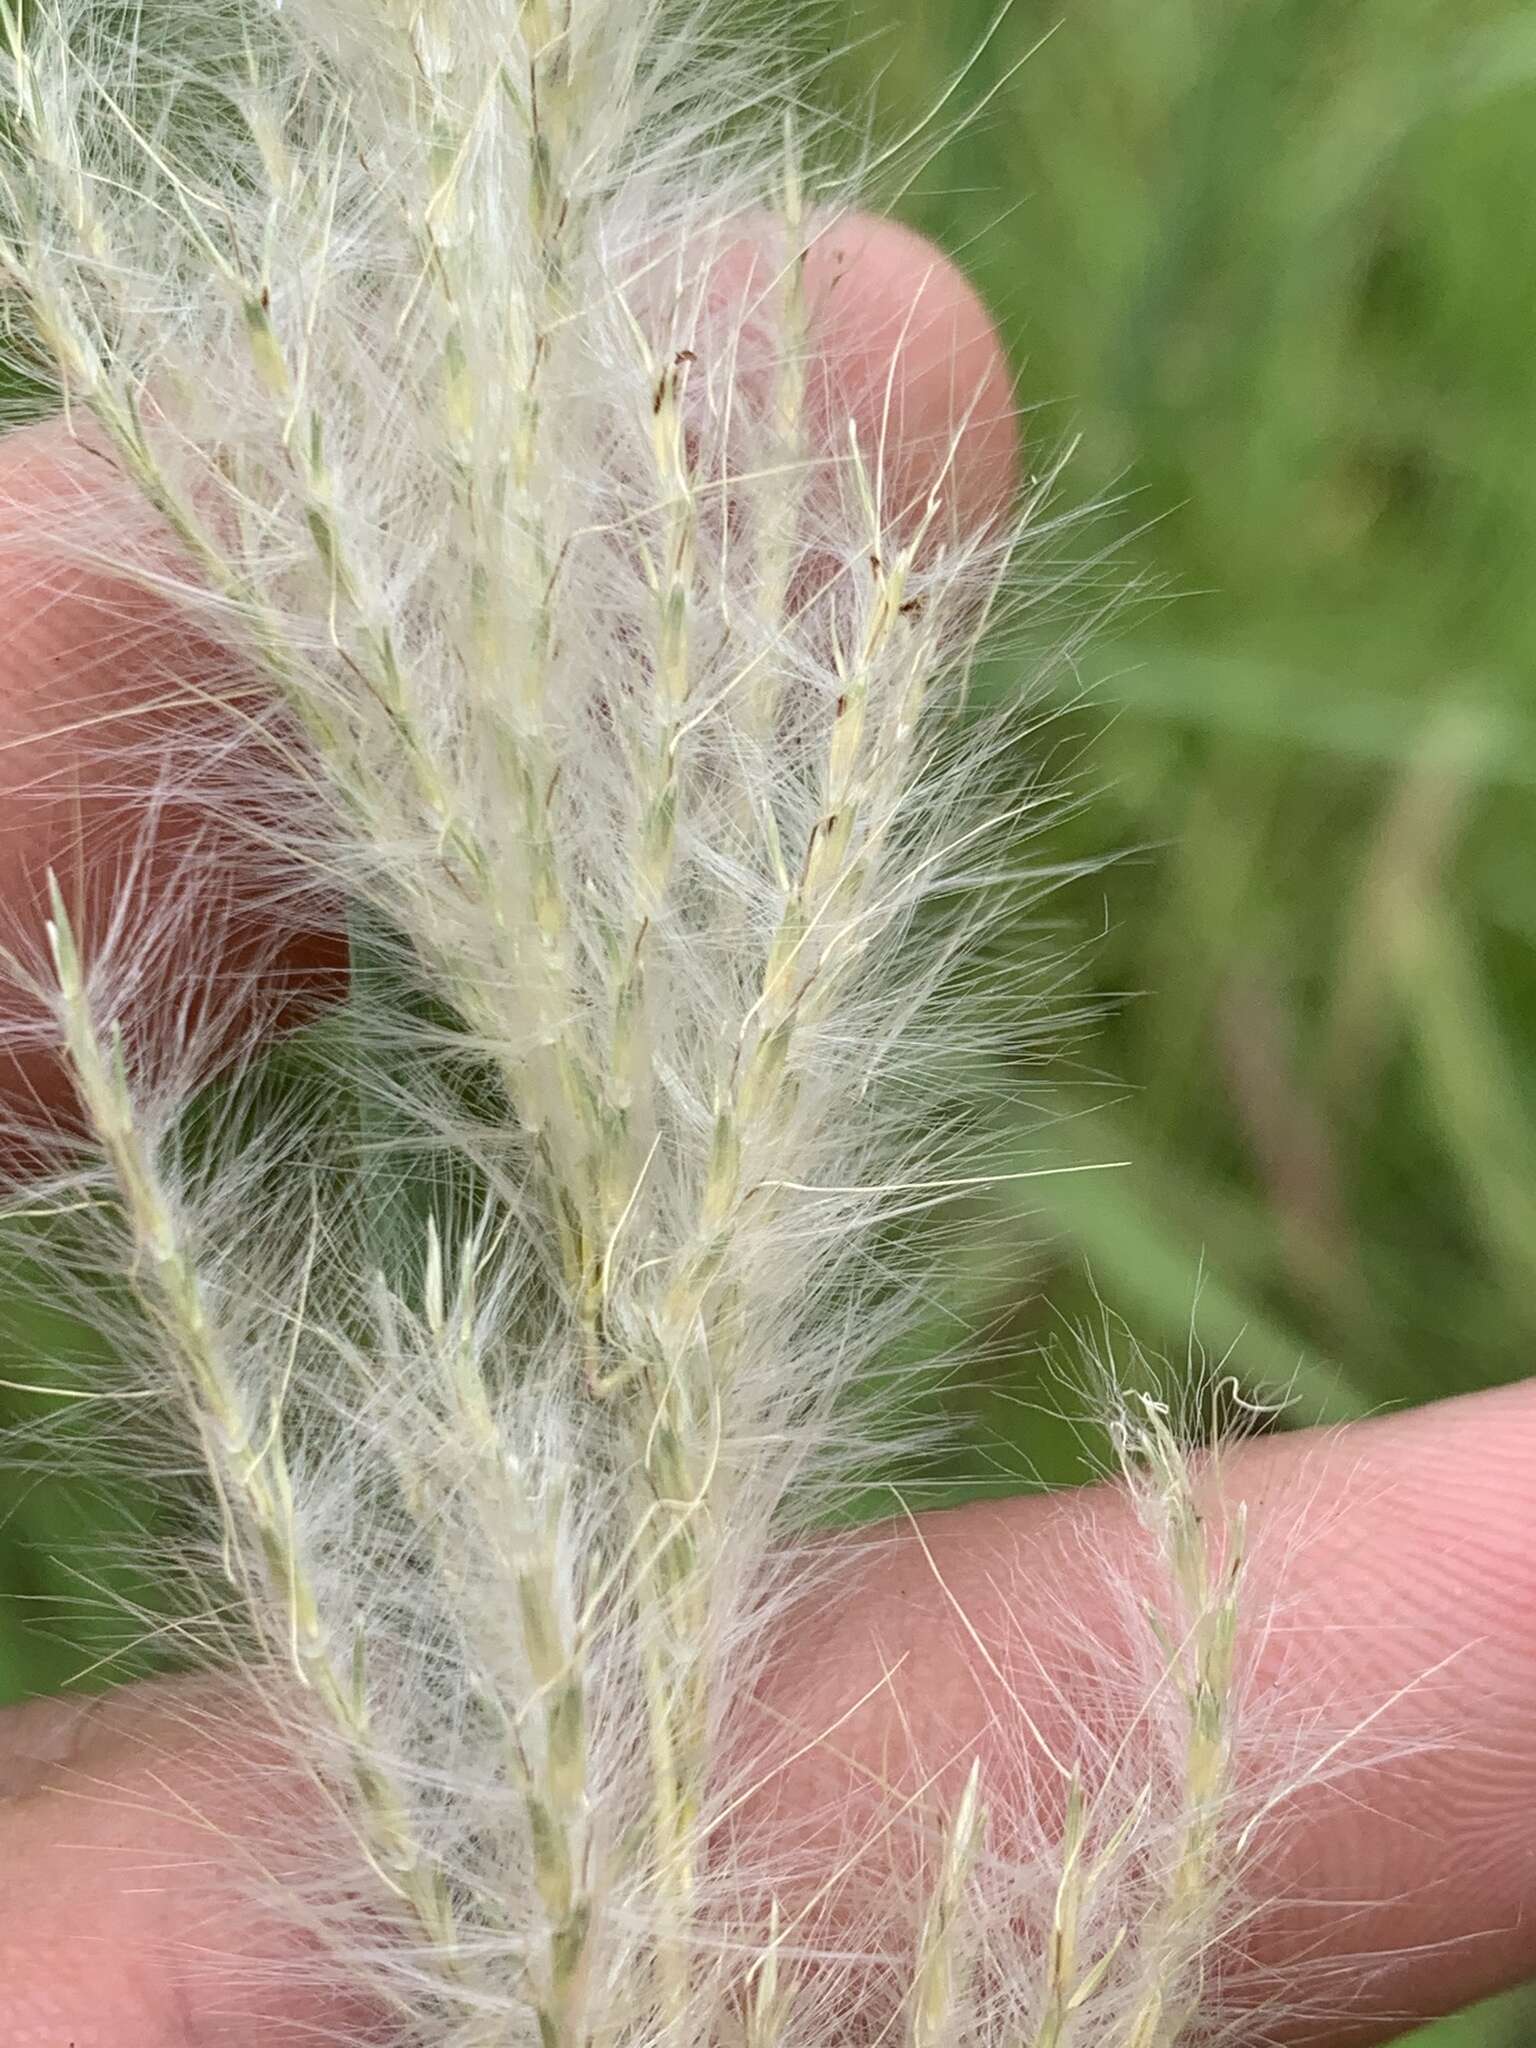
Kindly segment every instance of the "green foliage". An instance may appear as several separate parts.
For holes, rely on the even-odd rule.
[[[1536,612],[1527,599],[1536,544],[1536,374],[1527,319],[1536,230],[1525,196],[1536,168],[1536,9],[1504,1],[1384,0],[1353,6],[1083,0],[1071,10],[1016,0],[966,80],[978,116],[928,150],[899,207],[964,260],[1000,319],[1014,360],[1031,467],[1080,435],[1069,491],[1112,500],[1090,531],[1115,549],[1085,584],[1085,604],[1116,580],[1129,592],[1078,668],[1092,702],[1063,710],[1065,730],[1090,736],[1074,772],[1093,799],[1060,829],[1051,853],[1124,856],[1070,898],[1072,939],[1108,932],[1084,957],[1103,1020],[1044,1100],[1059,1126],[1032,1140],[1021,1109],[1019,1142],[1072,1160],[1129,1159],[1124,1171],[1020,1183],[1019,1238],[1055,1226],[1055,1253],[1022,1287],[1015,1256],[994,1309],[1018,1345],[1102,1292],[1148,1345],[1182,1356],[1198,1286],[1202,1340],[1258,1381],[1298,1372],[1294,1420],[1420,1401],[1529,1371],[1536,1226],[1536,932],[1527,855],[1536,792]],[[986,34],[983,0],[889,0],[852,19],[877,33],[838,74],[853,102],[877,69],[879,130],[899,136]]]

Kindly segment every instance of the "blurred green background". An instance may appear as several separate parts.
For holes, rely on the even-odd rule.
[[[1084,574],[1083,610],[1117,587],[1126,598],[1081,655],[1056,740],[1088,802],[1058,829],[1048,858],[1122,856],[1053,899],[1051,947],[1081,954],[1075,987],[1104,1005],[1044,1086],[1005,1092],[1019,1164],[1130,1161],[1122,1170],[1011,1183],[991,1198],[949,1308],[1000,1340],[945,1398],[969,1437],[955,1465],[999,1487],[1077,1477],[1076,1438],[1039,1416],[1037,1347],[1103,1296],[1148,1348],[1183,1358],[1197,1292],[1199,1338],[1256,1384],[1295,1384],[1292,1423],[1422,1401],[1525,1374],[1536,1332],[1536,50],[1536,5],[1484,0],[1017,0],[998,22],[988,0],[874,0],[799,16],[798,40],[829,63],[831,96],[883,143],[926,121],[944,81],[970,65],[960,92],[899,157],[889,201],[963,260],[1003,324],[1036,465],[1080,436],[1061,504],[1114,500],[1071,544],[1115,551]],[[59,1684],[94,1654],[88,1630],[70,1622],[81,1554],[140,1505],[18,1473],[0,1483],[0,1692]],[[1536,2038],[1536,2000],[1506,2001],[1413,2038],[1419,2048],[1512,2048]],[[57,1342],[27,1307],[19,1273],[5,1307],[10,1357]],[[1019,932],[1020,985],[1040,940]]]

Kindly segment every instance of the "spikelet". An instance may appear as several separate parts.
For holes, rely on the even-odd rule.
[[[975,643],[1038,507],[1003,534],[958,532],[947,484],[902,503],[878,423],[854,423],[814,345],[806,262],[840,204],[742,51],[717,47],[709,13],[631,0],[235,0],[144,15],[47,0],[7,25],[0,254],[30,369],[67,409],[74,466],[42,511],[48,549],[169,607],[207,645],[206,696],[116,744],[145,829],[108,905],[55,877],[44,944],[16,950],[16,1056],[60,1055],[81,1115],[36,1137],[42,1165],[16,1204],[49,1262],[111,1336],[125,1420],[192,1470],[205,1541],[182,1545],[178,1640],[241,1667],[316,1790],[316,1853],[279,1902],[302,1932],[289,1968],[366,1998],[400,2048],[686,2048],[904,2038],[915,2048],[1170,2048],[1217,2032],[1213,1946],[1229,1926],[1239,1794],[1241,1525],[1202,1515],[1163,1410],[1127,1403],[1120,1432],[1167,1596],[1137,1609],[1145,1739],[1085,1727],[1056,1826],[1008,1851],[980,1763],[949,1810],[872,1826],[862,1920],[833,1940],[750,1832],[727,1826],[753,1788],[738,1719],[790,1609],[841,1567],[818,1530],[889,1443],[888,1409],[860,1392],[924,1282],[899,1218],[944,1196],[962,1150],[939,1116],[988,1010],[974,955],[1011,883],[996,854],[1040,797],[1019,782],[989,809],[1013,724],[962,715]],[[285,935],[330,916],[349,934],[349,992],[274,1061],[253,1042]],[[215,1006],[200,998],[199,906],[225,886],[266,934]]]

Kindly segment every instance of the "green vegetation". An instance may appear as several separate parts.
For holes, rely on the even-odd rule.
[[[1536,1329],[1536,396],[1536,5],[1500,0],[1017,0],[984,47],[992,0],[871,0],[859,13],[819,15],[805,39],[814,50],[869,34],[831,73],[849,112],[895,139],[926,117],[938,82],[973,60],[961,92],[895,163],[893,203],[965,261],[1005,327],[1035,468],[1080,436],[1061,502],[1111,501],[1062,542],[1089,558],[1074,614],[1126,593],[1084,647],[1053,739],[1085,802],[1055,829],[1049,860],[1122,855],[1050,900],[1051,944],[1075,962],[1072,997],[1101,1001],[1049,1074],[1000,1089],[1001,1145],[1017,1165],[1127,1160],[1120,1170],[1009,1182],[990,1198],[950,1309],[994,1340],[946,1399],[971,1432],[955,1466],[998,1487],[1078,1476],[1076,1437],[1040,1421],[1040,1346],[1105,1299],[1148,1349],[1183,1358],[1191,1330],[1253,1383],[1295,1382],[1291,1422],[1428,1400],[1529,1372]],[[69,1628],[79,1550],[93,1545],[95,1497],[13,1474],[0,1487],[0,1689],[54,1684],[97,1652]],[[1504,2048],[1536,2031],[1536,2004],[1508,2002],[1419,2037],[1427,2048]],[[8,1358],[55,1341],[10,1309]],[[1017,934],[1022,980],[1039,936]]]
[[[1180,1355],[1203,1261],[1202,1337],[1221,1351],[1240,1334],[1250,1374],[1304,1364],[1300,1407],[1358,1411],[1510,1379],[1530,1370],[1536,1249],[1536,908],[1528,849],[1536,811],[1536,476],[1536,359],[1529,342],[1536,255],[1536,8],[1439,0],[1253,0],[1243,6],[1079,0],[1029,61],[1011,69],[1062,12],[1040,0],[1017,0],[968,80],[986,111],[924,169],[903,210],[965,259],[1006,329],[1036,467],[1068,436],[1081,437],[1067,489],[1116,499],[1093,531],[1120,548],[1092,581],[1132,591],[1078,665],[1094,706],[1063,723],[1094,736],[1074,772],[1093,802],[1065,829],[1063,851],[1125,854],[1072,895],[1074,937],[1109,924],[1085,963],[1088,984],[1114,999],[1081,1054],[1094,1074],[1060,1084],[1063,1152],[1133,1161],[1124,1172],[1025,1185],[1062,1237],[1038,1290],[1059,1313],[1080,1291],[1084,1264],[1143,1341]],[[987,25],[980,0],[892,0],[899,23],[873,44],[885,122],[917,113]]]

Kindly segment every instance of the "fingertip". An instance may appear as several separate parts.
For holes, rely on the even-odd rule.
[[[1302,1788],[1291,1803],[1275,1866],[1278,1883],[1300,1903],[1274,1916],[1266,1937],[1276,1953],[1380,1954],[1358,2026],[1336,2025],[1329,2044],[1380,2038],[1376,2012],[1426,2019],[1519,1981],[1536,1968],[1536,1713],[1536,1380],[1458,1397],[1349,1428],[1266,1445],[1253,1454],[1246,1480],[1264,1513],[1287,1512],[1299,1524],[1275,1592],[1292,1617],[1275,1637],[1267,1677],[1333,1727],[1360,1732],[1340,1750],[1342,1769]]]
[[[888,487],[897,506],[919,506],[936,487],[959,534],[984,532],[1004,519],[1013,498],[1019,453],[1018,418],[1009,366],[997,329],[978,292],[954,262],[918,233],[896,221],[855,213],[827,228],[813,243],[807,255],[807,290],[813,329],[835,374],[837,400],[858,422],[862,437],[882,449],[888,466]]]

